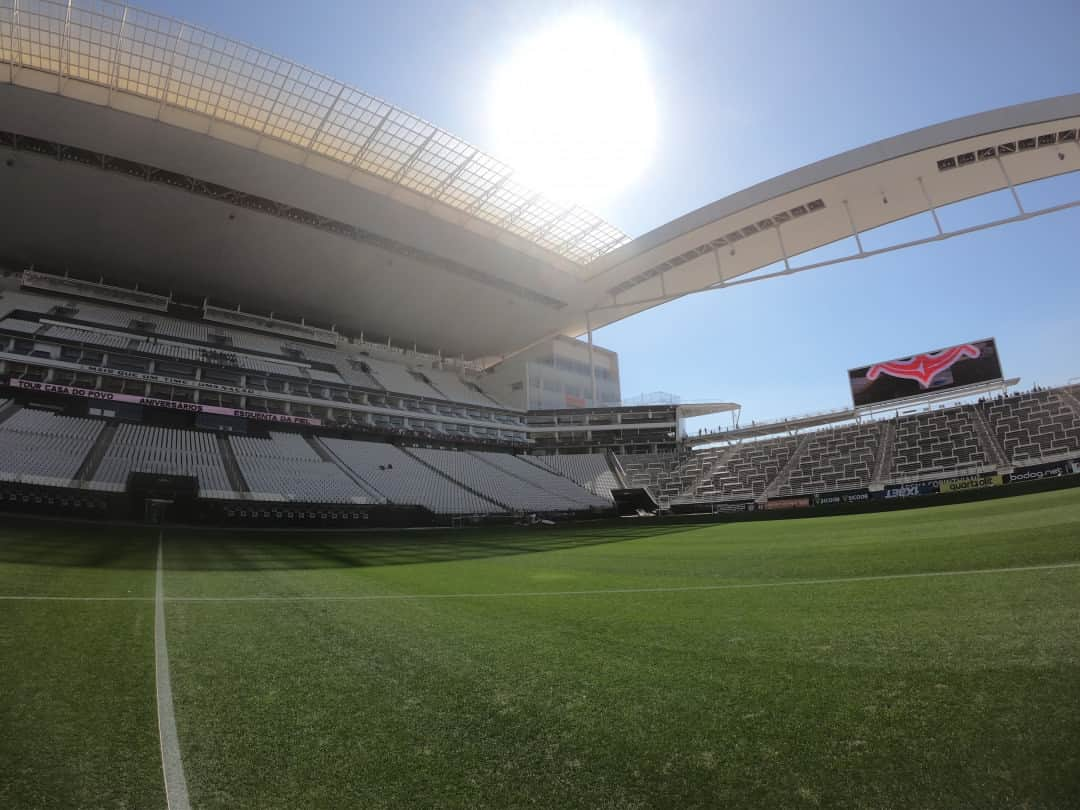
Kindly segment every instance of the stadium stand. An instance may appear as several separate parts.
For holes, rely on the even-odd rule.
[[[563,494],[555,494],[515,474],[518,469],[513,462],[487,458],[499,454],[474,454],[440,449],[418,448],[410,452],[419,460],[486,498],[514,511],[539,512],[559,512],[586,509],[587,505],[583,500],[571,499]],[[589,494],[580,490],[583,496]]]
[[[896,432],[893,450],[893,460],[889,475],[893,480],[914,478],[947,471],[962,471],[988,467],[991,462],[985,449],[980,445],[974,423],[974,406],[966,405],[954,408],[941,409],[909,416],[903,416],[896,420]]]
[[[488,452],[475,452],[471,454],[504,472],[509,476],[527,483],[562,500],[564,509],[596,508],[605,508],[611,505],[607,501],[598,497],[568,478],[527,462],[521,457],[504,453]]]
[[[200,497],[229,498],[237,497],[230,483],[213,435],[205,432],[132,424],[120,424],[88,487],[95,490],[120,492],[125,491],[129,474],[135,472],[190,476],[198,477]]]
[[[269,438],[229,436],[229,442],[249,491],[251,500],[366,504],[376,502],[370,493],[365,492],[337,466],[324,460],[300,434],[271,433]]]
[[[60,487],[71,486],[80,466],[104,425],[103,421],[54,415],[50,411],[22,408],[0,423],[0,480]]]
[[[980,403],[978,406],[1009,461],[1014,464],[1037,462],[1045,458],[1056,458],[1080,452],[1080,418],[1069,402],[1066,393],[1047,390],[1041,390],[1002,398]]]
[[[794,436],[740,444],[724,465],[711,472],[712,492],[719,496],[758,497],[765,493],[766,488],[786,464],[798,447],[802,439]]]
[[[637,454],[624,456],[621,461],[629,487],[649,489],[654,495],[672,497],[682,494],[682,489],[676,477],[676,471],[686,458],[685,454],[675,453],[662,453],[658,454]]]
[[[609,465],[606,455],[595,454],[578,454],[526,457],[530,462],[542,465],[555,472],[567,477],[598,497],[608,502],[613,500],[611,490],[620,487],[619,481]]]
[[[336,458],[391,503],[401,505],[419,505],[439,514],[481,514],[506,511],[501,505],[486,499],[433,470],[399,448],[388,444],[328,438],[321,441]]]
[[[882,427],[879,423],[849,425],[836,429],[819,431],[811,435],[803,452],[784,480],[778,481],[778,495],[789,495],[866,487],[872,480]]]

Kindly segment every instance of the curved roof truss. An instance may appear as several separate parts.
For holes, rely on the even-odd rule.
[[[593,329],[687,294],[768,279],[911,247],[1080,206],[1080,198],[1038,209],[1025,207],[1018,189],[1024,184],[1080,170],[1080,93],[1004,108],[943,123],[853,150],[753,186],[667,224],[594,261],[589,267],[592,305],[582,324]],[[1004,190],[1011,191],[1013,214],[955,230],[945,229],[938,211],[947,205]],[[919,215],[928,215],[929,234],[919,238],[870,248],[863,242],[867,231]],[[824,261],[798,262],[798,256],[847,238],[853,241],[853,253]]]

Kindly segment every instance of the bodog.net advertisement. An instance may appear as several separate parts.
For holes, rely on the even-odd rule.
[[[853,369],[848,372],[853,401],[856,407],[871,405],[920,395],[932,391],[941,391],[1001,379],[1003,375],[994,338],[989,338]]]

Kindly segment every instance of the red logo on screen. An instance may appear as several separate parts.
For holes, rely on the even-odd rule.
[[[890,361],[873,365],[867,372],[867,378],[872,381],[877,379],[881,374],[918,381],[923,389],[928,388],[936,376],[964,358],[977,358],[982,355],[978,347],[972,344],[964,344],[933,353],[923,353],[903,361]]]

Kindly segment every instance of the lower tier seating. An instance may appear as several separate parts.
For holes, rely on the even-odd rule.
[[[1015,464],[1034,461],[1040,458],[1080,452],[1080,417],[1058,392],[1044,390],[982,402],[979,406],[990,429],[1010,462]]]
[[[779,495],[789,495],[823,491],[834,491],[867,487],[871,481],[880,441],[881,425],[874,423],[864,425],[858,424],[830,430],[819,431],[810,437],[804,450],[785,482],[779,486]]]
[[[121,492],[125,490],[129,473],[140,472],[198,477],[200,496],[216,498],[235,497],[213,435],[203,432],[133,424],[120,424],[89,485],[92,490]]]
[[[990,457],[980,444],[974,422],[974,406],[961,406],[902,417],[896,421],[894,452],[890,473],[893,479],[947,471],[962,471],[991,464]]]
[[[607,457],[602,454],[567,454],[563,455],[530,457],[530,461],[544,466],[570,479],[607,502],[613,502],[611,491],[620,486],[618,480],[608,464]]]
[[[22,408],[0,424],[0,480],[60,487],[69,487],[104,425],[102,421],[54,415],[50,411]]]
[[[340,461],[392,504],[405,505],[419,505],[439,514],[479,514],[503,511],[502,507],[475,494],[442,476],[397,447],[388,444],[325,438],[322,442]]]
[[[337,466],[322,459],[301,435],[272,432],[269,438],[241,437],[230,437],[230,443],[238,465],[253,499],[267,501],[284,501],[363,504],[375,502],[373,498],[365,492]]]

